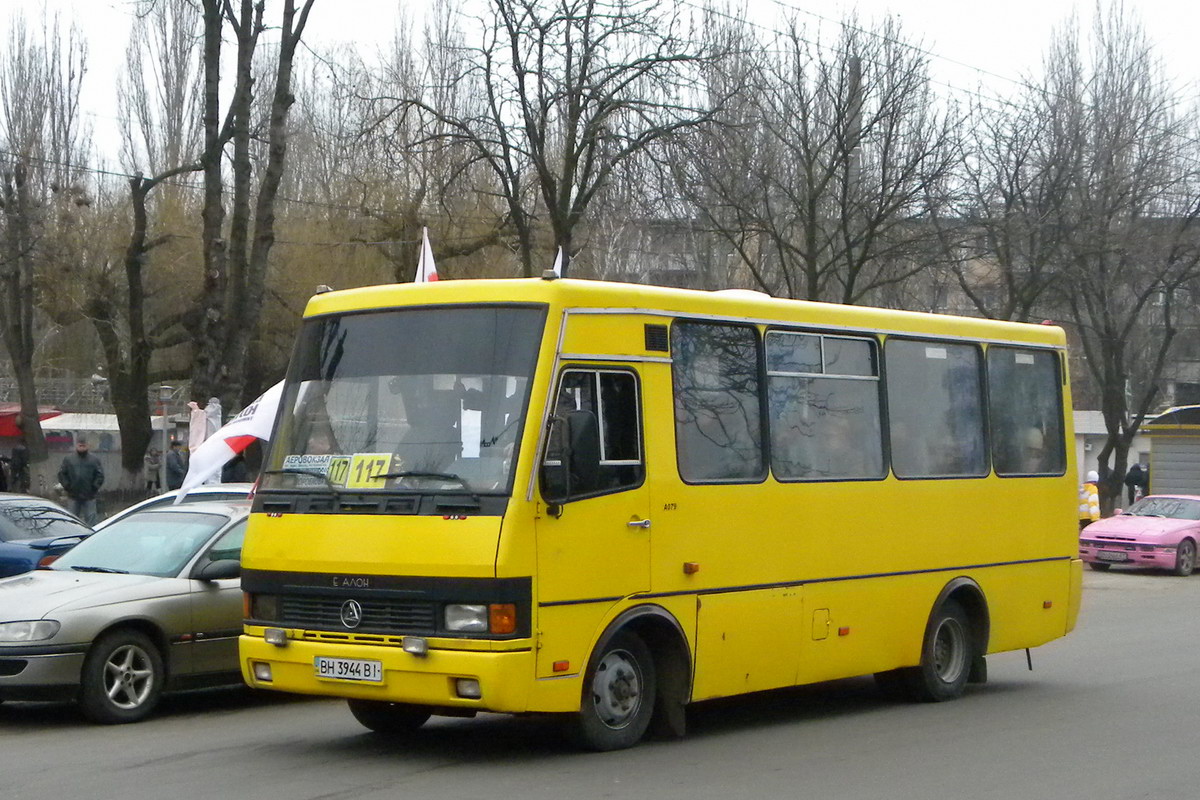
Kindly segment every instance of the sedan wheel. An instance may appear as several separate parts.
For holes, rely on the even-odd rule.
[[[1184,577],[1191,575],[1195,569],[1197,552],[1195,543],[1189,539],[1185,539],[1178,544],[1176,564],[1174,570],[1174,574]]]
[[[114,724],[138,721],[146,717],[156,706],[161,695],[165,676],[161,655],[150,639],[140,632],[118,630],[105,635],[96,641],[86,659],[83,669],[80,702],[84,714],[94,721],[107,724]]]

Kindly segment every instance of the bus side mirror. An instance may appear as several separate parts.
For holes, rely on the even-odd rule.
[[[549,448],[541,469],[542,494],[548,505],[548,513],[552,516],[561,516],[562,510],[561,506],[573,496],[590,493],[600,488],[600,437],[598,420],[591,411],[577,410],[551,418],[548,440],[552,442],[556,431],[560,433],[559,459],[552,458]]]
[[[547,445],[540,471],[541,493],[548,506],[547,513],[556,518],[562,516],[562,506],[570,495],[570,471],[568,467],[570,458],[569,437],[564,434],[567,428],[565,417],[555,415],[549,419],[547,427]]]
[[[569,445],[568,449],[569,483],[573,494],[588,494],[600,488],[600,435],[598,419],[592,411],[578,410],[569,412],[566,416]]]

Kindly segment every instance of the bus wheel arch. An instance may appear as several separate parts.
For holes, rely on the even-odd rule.
[[[988,650],[990,638],[990,616],[987,601],[982,589],[973,579],[964,576],[960,576],[949,582],[943,589],[933,607],[937,609],[948,600],[956,601],[966,612],[970,628],[972,647],[969,683],[985,683],[987,676],[985,656]]]
[[[986,683],[987,672],[985,657],[990,635],[990,619],[987,602],[982,590],[972,578],[958,577],[945,584],[932,606],[921,642],[919,665],[875,673],[876,682],[886,697],[932,702],[954,699],[963,693],[966,683]]]
[[[933,604],[922,641],[921,663],[904,672],[913,699],[929,702],[938,702],[959,697],[968,682],[986,682],[986,662],[984,658],[990,635],[990,620],[986,600],[982,590],[972,578],[960,576],[947,583]]]
[[[690,650],[682,627],[673,615],[658,605],[642,605],[626,610],[607,626],[594,645],[586,674],[580,714],[585,715],[598,662],[605,657],[612,644],[633,637],[643,645],[649,657],[654,682],[652,715],[647,730],[657,737],[666,738],[682,737],[686,730],[685,706],[690,701],[691,681],[691,661]],[[584,743],[599,750],[601,745],[589,740],[585,730]],[[637,741],[621,742],[618,747],[629,746]]]

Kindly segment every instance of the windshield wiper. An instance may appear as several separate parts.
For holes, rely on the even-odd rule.
[[[298,468],[282,468],[276,469],[266,470],[262,473],[266,475],[283,474],[291,474],[312,476],[321,478],[325,482],[326,486],[332,493],[337,494],[340,488],[335,486],[324,473]]]
[[[418,477],[457,481],[464,486],[466,485],[465,481],[458,475],[451,473],[447,473],[427,471],[395,471],[372,476],[373,479],[385,479],[411,477]]]
[[[394,471],[372,477],[377,480],[413,477],[457,482],[464,492],[468,493],[477,505],[479,498],[471,488],[465,479],[455,473],[448,473],[424,471]]]
[[[69,567],[73,570],[83,572],[121,574],[129,574],[129,571],[112,568],[93,566],[73,566]]]

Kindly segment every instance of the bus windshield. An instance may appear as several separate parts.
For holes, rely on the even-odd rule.
[[[398,309],[315,318],[306,323],[300,334],[283,398],[283,411],[261,488],[324,491],[347,489],[358,491],[509,493],[545,312],[541,306],[457,306]]]

